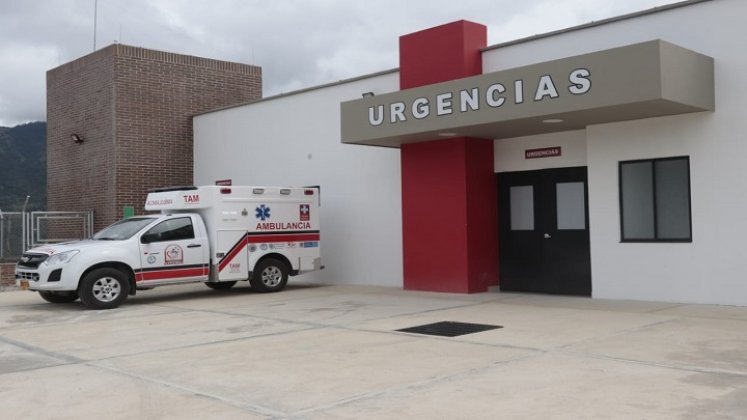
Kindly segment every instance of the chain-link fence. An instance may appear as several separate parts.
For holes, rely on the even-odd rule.
[[[28,249],[37,246],[87,238],[93,235],[93,212],[1,212],[0,217],[0,261],[14,261],[20,258],[23,252]]]
[[[25,230],[24,221],[24,214],[20,212],[4,212],[0,214],[0,261],[15,261],[21,256],[24,250],[24,234]]]

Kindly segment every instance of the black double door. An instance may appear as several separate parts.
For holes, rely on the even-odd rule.
[[[591,296],[591,272],[588,221],[588,195],[586,167],[573,167],[497,174],[498,179],[499,215],[499,265],[501,290],[587,296]]]

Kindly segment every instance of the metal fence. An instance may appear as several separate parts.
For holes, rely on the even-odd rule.
[[[93,212],[53,212],[0,212],[0,260],[11,261],[18,259],[25,250],[46,244],[63,242],[91,237],[93,233]]]
[[[24,214],[20,212],[4,212],[0,214],[0,260],[18,259],[24,250],[24,244],[23,240],[25,231]]]

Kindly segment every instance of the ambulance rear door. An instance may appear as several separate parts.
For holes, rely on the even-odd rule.
[[[247,230],[217,230],[216,262],[215,267],[217,274],[218,281],[239,280],[244,280],[248,279],[249,264]]]

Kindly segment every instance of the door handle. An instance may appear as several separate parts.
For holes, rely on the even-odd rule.
[[[551,235],[547,233],[544,233],[543,237],[545,238],[543,239],[551,239]]]
[[[194,248],[201,247],[201,244],[191,244],[186,247],[188,248]]]

